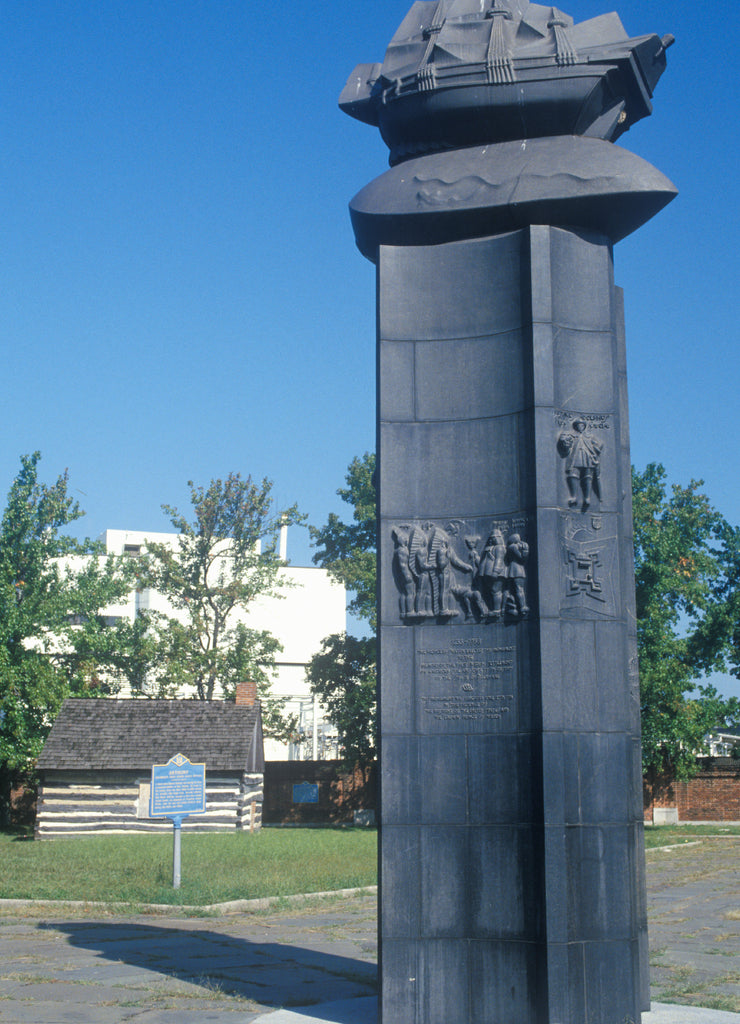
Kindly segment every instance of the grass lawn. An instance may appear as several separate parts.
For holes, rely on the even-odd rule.
[[[265,829],[256,834],[189,834],[184,824],[181,848],[181,889],[172,890],[172,834],[80,837],[34,842],[17,833],[0,832],[0,898],[52,899],[204,905],[223,901],[316,892],[372,885],[377,881],[376,830],[347,828]]]
[[[717,824],[711,825],[673,825],[645,826],[645,843],[647,849],[672,845],[679,845],[697,841],[702,838],[710,837],[735,837],[740,838],[740,827]]]
[[[172,834],[78,837],[34,842],[21,832],[0,832],[0,898],[84,900],[112,902],[205,905],[232,900],[317,892],[373,885],[377,882],[376,831],[355,828],[265,829],[255,835],[228,833],[189,834],[185,824],[182,836],[181,889],[172,889]],[[645,826],[646,848],[686,843],[710,836],[740,837],[740,827],[718,825]]]

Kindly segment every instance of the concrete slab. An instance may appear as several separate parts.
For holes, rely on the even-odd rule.
[[[232,1011],[204,1008],[188,1010],[176,1009],[155,1009],[142,1011],[136,1008],[89,1006],[77,1003],[70,1004],[55,1002],[35,1002],[26,1004],[15,1004],[11,1007],[0,1006],[0,1024],[132,1024],[184,1024],[252,1024],[257,1014],[236,1014]]]
[[[254,1018],[254,1024],[377,1024],[377,996],[339,1001],[323,1004],[318,1007],[288,1010],[283,1009]]]
[[[373,997],[326,1004],[312,1008],[288,1010],[280,1010],[254,1018],[253,1024],[377,1024],[377,1000]],[[740,1014],[669,1004],[653,1004],[651,1012],[642,1015],[642,1024],[740,1024]]]
[[[650,1013],[642,1016],[643,1024],[738,1024],[740,1020],[740,1014],[723,1011],[716,1011],[699,1007],[680,1006],[675,1004],[654,1004]]]

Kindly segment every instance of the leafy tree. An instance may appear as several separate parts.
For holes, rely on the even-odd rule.
[[[705,735],[719,727],[731,727],[740,720],[740,701],[724,697],[702,676],[725,667],[740,678],[740,529],[730,527],[701,490],[701,480],[667,488],[665,468],[658,464],[649,464],[643,472],[633,470],[633,496],[637,621],[644,769],[657,775],[667,772],[685,778],[697,769],[697,754],[705,750]],[[310,531],[320,548],[313,560],[357,593],[349,608],[375,623],[375,456],[367,454],[352,461],[340,496],[353,506],[353,523],[347,524],[334,514],[323,528]],[[374,641],[361,648],[355,638],[340,634],[328,637],[308,668],[310,688],[330,711],[330,717],[347,736],[346,749],[358,758],[374,747],[375,709],[368,697],[371,677],[374,685]]]
[[[68,492],[68,477],[66,471],[50,486],[38,480],[39,452],[21,457],[21,468],[10,489],[0,525],[0,771],[4,791],[11,774],[31,768],[65,696],[100,696],[111,690],[106,678],[110,648],[101,609],[125,595],[131,584],[126,565],[119,559],[103,556],[100,546],[88,540],[78,542],[61,531],[85,514]]]
[[[727,572],[732,563],[730,542],[735,534],[701,491],[702,481],[691,481],[687,487],[674,484],[667,493],[665,469],[653,462],[642,473],[633,469],[633,507],[635,544],[636,602],[644,768],[653,773],[675,772],[680,779],[691,775],[697,767],[696,755],[705,749],[705,734],[737,717],[739,707],[736,698],[723,699],[712,685],[697,683],[702,674],[723,667],[736,595],[735,582]]]
[[[314,655],[307,669],[307,679],[312,692],[316,695],[340,733],[344,760],[351,764],[365,764],[374,758],[377,726],[376,667],[376,642],[374,636],[359,638],[341,632],[325,638],[320,652]],[[347,609],[357,617],[367,619],[374,633],[376,626],[376,528],[377,513],[374,453],[366,453],[351,462],[346,477],[347,487],[338,489],[337,494],[353,508],[353,522],[346,523],[334,513],[330,514],[327,524],[321,528],[310,527],[311,537],[318,550],[313,559],[353,593]]]
[[[365,764],[373,760],[376,754],[377,707],[376,678],[376,637],[357,638],[343,633],[330,635],[323,641],[321,651],[312,657],[307,670],[307,678],[312,691],[318,698],[341,735],[341,755],[350,765]]]
[[[155,632],[147,612],[138,611],[134,619],[122,617],[111,623],[96,617],[83,617],[78,631],[74,656],[80,663],[95,666],[104,666],[104,677],[99,685],[116,693],[123,686],[134,694],[146,693],[148,679],[162,670],[161,655]]]
[[[353,508],[353,523],[345,523],[334,513],[330,514],[326,525],[320,528],[309,527],[312,542],[318,549],[313,558],[314,563],[327,569],[330,575],[354,594],[348,606],[348,612],[369,622],[373,632],[376,628],[376,497],[375,476],[376,461],[374,453],[366,453],[361,457],[355,457],[350,464],[346,477],[347,487],[338,489],[337,494]]]
[[[285,736],[292,725],[281,716],[282,702],[268,693],[279,643],[269,632],[248,627],[242,617],[256,598],[278,595],[288,584],[279,571],[284,564],[278,556],[280,527],[303,521],[295,506],[282,510],[274,510],[269,479],[259,483],[232,473],[225,480],[215,479],[205,488],[189,483],[193,521],[169,505],[162,506],[178,533],[177,547],[149,541],[141,569],[143,582],[165,596],[174,614],[149,613],[149,624],[158,652],[154,673],[159,694],[166,695],[192,687],[198,699],[211,700],[216,695],[233,698],[237,682],[248,679],[256,681],[263,707],[266,734]]]
[[[716,599],[707,610],[700,635],[695,645],[695,653],[698,660],[711,668],[713,654],[719,650],[725,653],[719,667],[727,669],[735,677],[740,678],[740,585],[740,528],[724,523],[722,533],[722,546],[719,557],[721,570],[717,584]],[[732,728],[740,728],[740,716],[736,716]]]

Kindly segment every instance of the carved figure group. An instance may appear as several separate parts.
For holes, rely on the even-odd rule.
[[[453,538],[457,532],[442,529],[439,525],[427,524],[394,529],[392,535],[394,542],[394,574],[400,594],[399,603],[401,619],[408,620],[429,618],[450,619],[464,613],[465,621],[496,621],[502,618],[524,618],[528,613],[526,590],[526,565],[529,555],[529,546],[518,533],[512,533],[506,541],[502,531],[497,528],[490,533],[481,553],[478,549],[481,537],[469,535],[464,537],[466,552],[463,558],[454,550]]]
[[[557,441],[558,452],[565,461],[565,473],[569,496],[568,505],[573,508],[582,501],[582,511],[586,511],[591,504],[592,494],[601,501],[600,470],[600,460],[603,444],[588,428],[587,422],[579,417],[573,421],[571,430],[562,431]]]

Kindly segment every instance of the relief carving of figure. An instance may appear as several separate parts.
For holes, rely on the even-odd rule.
[[[601,500],[600,474],[600,460],[603,444],[588,428],[587,422],[579,417],[572,422],[572,430],[562,431],[558,439],[557,446],[559,454],[565,461],[565,474],[569,494],[568,505],[575,508],[582,500],[582,510],[586,511],[590,506],[592,494]]]
[[[450,619],[463,612],[466,622],[496,621],[502,619],[525,617],[528,613],[526,594],[526,564],[530,549],[518,533],[513,533],[505,540],[501,523],[493,529],[480,553],[480,536],[460,534],[462,522],[452,522],[445,527],[427,522],[421,525],[395,527],[391,533],[394,544],[393,573],[399,593],[400,618],[408,621],[427,618]],[[462,541],[466,550],[462,558]]]
[[[462,605],[465,615],[465,621],[476,621],[476,609],[479,618],[486,618],[488,610],[481,594],[476,585],[480,582],[479,569],[481,557],[476,547],[481,537],[476,536],[465,536],[464,541],[468,551],[469,562],[465,566],[464,571],[472,576],[472,581],[455,581],[451,589],[453,594]]]
[[[399,603],[401,617],[406,617],[414,613],[416,589],[416,581],[411,570],[410,557],[410,538],[408,532],[394,529],[392,535],[395,544],[394,559],[394,571],[400,592]]]
[[[494,530],[487,539],[479,565],[479,572],[484,598],[488,607],[488,613],[493,620],[500,618],[503,610],[503,606],[507,576],[506,553],[506,546],[503,535],[500,530]]]
[[[429,554],[429,562],[432,573],[432,605],[434,614],[443,617],[457,615],[457,610],[450,605],[450,599],[453,593],[453,567],[465,573],[472,574],[473,570],[471,565],[461,560],[451,547],[449,535],[439,528],[434,528]]]
[[[526,573],[525,564],[529,555],[529,547],[527,543],[521,540],[519,534],[513,534],[508,538],[506,550],[506,560],[508,568],[508,576],[510,583],[510,593],[513,599],[516,610],[520,616],[525,617],[528,613],[529,609],[527,605],[526,590]]]
[[[409,550],[409,566],[415,582],[414,614],[418,617],[428,617],[432,615],[432,599],[430,573],[430,566],[428,562],[429,544],[429,535],[423,527],[416,527],[411,531]]]

